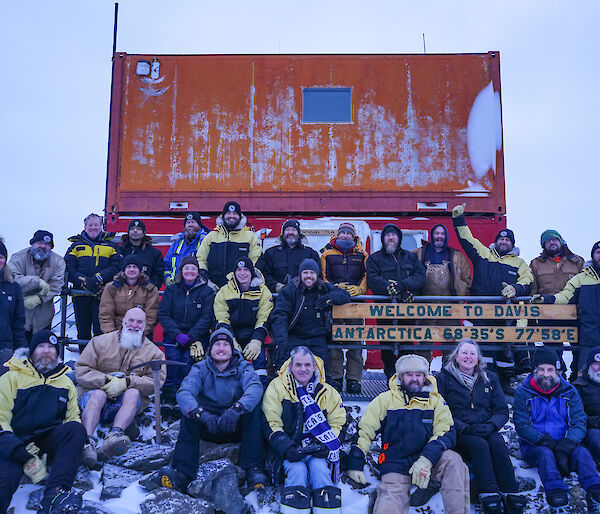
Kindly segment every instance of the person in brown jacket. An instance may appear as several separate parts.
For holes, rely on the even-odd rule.
[[[105,459],[122,454],[129,448],[130,439],[124,432],[137,414],[149,405],[149,397],[154,391],[152,370],[147,366],[131,370],[134,366],[154,360],[164,360],[164,354],[149,340],[143,336],[147,316],[141,308],[134,308],[127,311],[123,320],[122,329],[93,337],[86,346],[75,365],[77,388],[82,415],[82,421],[89,437],[83,451],[83,463],[91,468],[96,464],[98,451]],[[93,435],[99,422],[107,424],[112,423],[112,429],[97,452]],[[160,370],[159,381],[161,387],[166,377],[166,370],[163,365]]]
[[[99,309],[99,321],[103,333],[113,332],[121,327],[124,315],[130,308],[137,307],[143,309],[146,314],[145,336],[150,336],[157,322],[159,303],[159,295],[156,286],[150,282],[149,277],[141,271],[143,266],[140,257],[131,255],[124,259],[123,270],[114,276],[114,280],[107,284],[102,293]]]

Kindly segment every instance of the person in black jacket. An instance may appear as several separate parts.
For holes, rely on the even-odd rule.
[[[214,324],[213,304],[215,295],[213,290],[207,285],[207,281],[200,275],[198,262],[193,255],[188,255],[182,260],[180,269],[176,275],[175,283],[167,287],[160,303],[158,317],[164,331],[165,354],[167,359],[185,363],[186,367],[178,366],[167,366],[167,378],[162,389],[163,399],[168,403],[175,403],[175,394],[183,379],[189,372],[194,361],[202,360],[209,341],[209,332]]]
[[[393,224],[386,224],[381,232],[382,249],[370,255],[366,262],[367,286],[375,295],[389,295],[394,302],[403,301],[411,301],[412,296],[419,293],[425,282],[425,268],[414,253],[403,250],[401,246],[402,238],[402,233],[400,228]],[[384,372],[389,380],[395,372],[395,357],[393,352],[389,350],[382,350],[381,355],[384,365]],[[394,321],[384,320],[379,320],[379,324],[392,324]]]
[[[485,370],[485,364],[478,345],[473,339],[462,339],[448,358],[447,363],[436,377],[438,388],[451,410],[457,435],[457,451],[472,464],[480,499],[485,513],[503,512],[502,502],[506,503],[507,513],[522,513],[526,504],[525,498],[519,494],[513,467],[503,438],[498,432],[508,420],[508,406],[497,376],[493,373]]]
[[[590,451],[597,465],[600,464],[600,346],[596,346],[588,352],[587,365],[582,376],[578,377],[574,384],[580,394],[587,418],[587,432],[584,440],[584,444]]]
[[[135,255],[140,258],[143,266],[141,271],[147,275],[155,286],[160,289],[163,283],[164,275],[164,262],[162,254],[158,249],[152,246],[152,237],[146,234],[146,227],[143,221],[135,219],[130,222],[128,228],[128,233],[121,236],[121,252],[124,258],[130,255]]]
[[[311,248],[302,244],[302,240],[304,236],[301,231],[299,221],[295,219],[289,219],[283,223],[280,238],[280,244],[276,246],[269,248],[259,257],[256,266],[262,273],[265,279],[266,285],[272,293],[279,293],[290,280],[298,276],[300,263],[305,259],[312,259],[319,264],[320,261],[317,252]]]
[[[331,304],[340,305],[352,301],[349,293],[318,278],[319,266],[313,259],[305,259],[300,265],[298,276],[282,289],[276,302],[272,315],[271,327],[276,346],[275,357],[275,364],[278,370],[290,356],[291,350],[297,346],[306,346],[325,363],[327,369],[328,351],[327,345],[331,332]]]
[[[0,238],[0,375],[7,371],[7,368],[1,365],[10,359],[16,349],[20,347],[27,347],[27,343],[25,335],[25,317],[24,302],[21,287],[17,283],[13,281],[13,273],[6,264],[7,260],[7,250],[4,243]]]

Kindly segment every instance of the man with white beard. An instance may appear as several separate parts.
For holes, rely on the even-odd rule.
[[[82,410],[82,421],[87,431],[88,439],[83,452],[83,464],[94,468],[99,453],[106,459],[126,452],[131,442],[129,437],[124,432],[137,414],[146,408],[150,402],[149,397],[153,392],[153,379],[151,367],[146,366],[130,371],[133,366],[155,360],[164,360],[164,355],[153,343],[143,336],[146,319],[144,311],[139,308],[132,308],[125,314],[122,329],[92,338],[81,354],[75,366],[80,406]],[[105,424],[113,424],[111,430],[97,451],[94,435],[98,423]],[[160,386],[164,383],[166,375],[165,367],[161,367],[160,376]]]
[[[600,346],[596,346],[588,353],[587,365],[583,375],[577,379],[574,383],[581,397],[585,412],[587,415],[587,432],[584,440],[584,444],[590,451],[596,463],[600,463]]]

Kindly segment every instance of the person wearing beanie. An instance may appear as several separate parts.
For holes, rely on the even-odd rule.
[[[146,224],[141,220],[135,219],[129,222],[127,233],[121,237],[121,252],[124,258],[131,255],[135,255],[140,259],[142,264],[141,271],[149,277],[151,283],[160,289],[163,283],[165,263],[161,252],[152,245],[152,237],[146,234]]]
[[[79,512],[82,506],[81,495],[71,491],[82,457],[82,451],[86,438],[86,431],[81,423],[75,386],[67,374],[69,368],[59,359],[58,341],[56,335],[49,330],[42,330],[33,334],[28,348],[18,350],[8,363],[9,371],[0,377],[0,429],[3,433],[0,442],[0,512],[6,512],[23,475],[27,476],[34,485],[46,479],[43,489],[40,512],[51,512],[50,505],[60,505],[69,512]]]
[[[320,262],[319,257],[316,251],[308,246],[306,246],[301,242],[305,236],[302,234],[299,221],[295,219],[288,219],[283,224],[279,238],[280,242],[278,245],[268,248],[260,257],[256,263],[256,267],[262,272],[267,286],[271,292],[278,293],[290,280],[298,275],[300,263],[305,259],[312,259],[316,262]]]
[[[367,483],[363,470],[367,454],[376,435],[380,432],[382,452],[377,460],[381,478],[373,510],[373,514],[382,514],[390,512],[408,512],[409,506],[416,498],[427,494],[435,482],[441,483],[441,493],[445,512],[465,513],[469,511],[469,472],[461,457],[452,450],[456,442],[456,434],[450,409],[437,389],[435,377],[429,376],[429,363],[423,356],[407,354],[400,357],[395,364],[396,373],[389,379],[389,390],[378,395],[367,407],[358,425],[358,440],[351,448],[346,464],[348,477],[358,483]],[[413,484],[418,487],[411,499],[410,491]]]
[[[248,257],[241,257],[227,277],[228,281],[216,294],[214,304],[214,311],[218,328],[224,327],[231,331],[242,349],[243,356],[252,363],[264,386],[268,383],[265,351],[263,346],[267,333],[267,322],[273,308],[273,301],[271,293],[264,283],[261,272],[255,268],[252,260]]]
[[[275,307],[271,316],[271,329],[276,347],[274,357],[275,365],[278,370],[289,357],[291,350],[297,346],[306,346],[316,355],[322,359],[325,365],[325,370],[328,371],[328,350],[327,346],[331,333],[332,320],[331,315],[331,305],[341,305],[351,301],[350,294],[342,289],[319,278],[320,265],[312,259],[304,259],[299,265],[299,275],[293,279],[280,291]]]
[[[198,248],[197,257],[201,272],[205,278],[220,287],[228,282],[227,276],[234,267],[235,263],[242,257],[249,257],[255,265],[262,252],[261,243],[251,227],[247,225],[247,218],[242,213],[240,205],[236,202],[226,202],[221,215],[217,219],[215,229],[209,233]]]
[[[8,361],[16,349],[27,346],[27,342],[25,330],[26,315],[24,305],[23,294],[20,285],[13,280],[13,273],[7,264],[7,251],[3,241],[0,237],[0,376],[8,369],[2,365]]]
[[[425,268],[415,253],[405,251],[402,247],[402,230],[394,224],[388,223],[383,228],[381,232],[381,240],[382,248],[369,256],[366,262],[367,285],[373,294],[389,296],[395,302],[402,302],[411,301],[413,295],[419,294],[425,283]],[[381,357],[384,364],[385,374],[388,380],[395,372],[395,356],[393,350],[381,350]],[[378,325],[393,324],[392,320],[377,320]]]
[[[207,358],[193,365],[177,393],[177,402],[182,415],[180,428],[171,464],[162,468],[159,473],[161,486],[176,489],[185,493],[190,482],[196,479],[199,463],[199,450],[201,441],[209,441],[221,444],[227,442],[241,442],[239,465],[245,470],[247,485],[251,488],[261,488],[265,486],[267,478],[264,472],[264,440],[262,434],[262,416],[261,403],[263,387],[251,364],[234,347],[235,342],[233,334],[225,327],[213,331],[207,347]]]
[[[158,321],[158,312],[160,299],[157,287],[150,281],[148,276],[142,271],[144,267],[142,260],[138,255],[132,254],[123,259],[123,269],[103,288],[99,308],[99,319],[102,332],[106,334],[120,329],[124,317],[127,311],[134,307],[140,307],[146,314],[146,323],[144,335],[151,339],[153,330]]]
[[[558,354],[548,347],[542,347],[537,349],[533,356],[534,370],[516,390],[513,405],[513,418],[524,460],[537,468],[543,485],[548,504],[556,512],[567,506],[569,488],[562,478],[569,476],[571,472],[576,472],[581,486],[587,492],[587,504],[589,512],[600,512],[600,477],[590,451],[582,444],[586,434],[586,416],[581,398],[576,389],[560,375],[560,362]]]
[[[368,256],[356,234],[356,228],[352,223],[344,222],[339,225],[337,233],[321,251],[321,267],[324,280],[348,292],[352,297],[367,294],[366,261]],[[346,351],[346,389],[348,393],[361,394],[361,385],[363,364],[362,349],[351,349]],[[330,349],[327,381],[339,391],[342,391],[344,375],[344,352],[340,349]],[[362,324],[361,320],[334,320],[334,324]]]
[[[596,346],[589,352],[587,360],[587,366],[582,376],[577,379],[573,384],[579,392],[587,418],[587,432],[584,440],[584,444],[590,451],[597,465],[600,463],[600,346]]]
[[[161,394],[164,403],[175,406],[175,394],[181,383],[190,370],[193,363],[202,359],[208,346],[210,331],[215,322],[213,308],[215,293],[200,274],[198,263],[194,255],[189,255],[182,259],[178,273],[173,284],[167,286],[160,302],[158,315],[159,321],[164,330],[163,341],[167,359],[185,364],[185,366],[167,366],[167,378]]]
[[[182,260],[189,255],[196,255],[201,243],[211,230],[203,224],[200,214],[196,212],[188,212],[183,219],[184,225],[184,231],[178,234],[172,238],[173,242],[169,248],[164,258],[164,279],[165,287],[173,284],[180,269]]]
[[[92,336],[101,334],[98,312],[102,287],[113,279],[116,274],[122,269],[122,257],[120,247],[113,241],[115,234],[104,232],[102,224],[103,220],[101,216],[91,213],[84,220],[84,229],[81,233],[69,238],[71,244],[64,257],[68,281],[72,283],[74,290],[84,290],[86,294],[73,294],[73,302],[78,340],[90,340]],[[83,351],[84,345],[80,345],[80,352]]]

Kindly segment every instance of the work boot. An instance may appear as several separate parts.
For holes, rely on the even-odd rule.
[[[346,382],[346,387],[347,393],[352,394],[361,394],[362,392],[361,384],[359,381],[347,379]]]
[[[431,479],[426,489],[417,488],[410,496],[410,507],[419,507],[427,504],[430,499],[440,490],[441,484],[442,483],[432,480]]]
[[[171,467],[172,466],[164,466],[159,472],[159,477],[161,486],[171,489],[174,489],[185,494],[187,493],[187,488],[190,481],[187,476]]]
[[[342,392],[343,387],[343,383],[342,379],[331,379],[331,378],[326,381],[339,392]]]
[[[290,487],[284,487],[281,499],[280,512],[283,514],[310,514],[311,510],[311,497],[309,489],[307,487],[299,486],[292,486]]]
[[[129,448],[131,442],[128,436],[119,428],[113,428],[104,440],[99,450],[105,460],[107,460],[115,456],[119,456],[125,453]]]
[[[37,512],[37,514],[55,514],[78,513],[82,507],[82,492],[67,491],[58,486],[45,492],[40,504],[40,508]]]
[[[125,434],[129,437],[130,441],[134,441],[135,440],[139,437],[140,433],[140,431],[139,427],[135,419],[124,429]]]
[[[485,514],[500,514],[504,512],[503,505],[502,496],[498,493],[479,493],[479,499]]]
[[[549,506],[551,514],[561,514],[567,512],[568,500],[568,492],[564,490],[558,489],[557,490],[547,491],[546,494],[546,498]]]
[[[93,439],[89,439],[84,445],[82,453],[82,464],[88,468],[93,469],[97,465],[98,457],[95,441]]]
[[[312,490],[312,514],[341,514],[341,489],[333,486],[328,486]]]
[[[588,512],[591,514],[600,514],[600,488],[597,487],[591,488],[587,491],[586,499],[588,508]]]
[[[505,512],[508,514],[523,514],[524,511],[527,505],[527,498],[524,494],[512,493],[503,494],[505,506]]]
[[[256,489],[264,488],[266,486],[268,479],[262,468],[257,467],[247,469],[246,473],[246,477],[247,483],[249,488]]]

